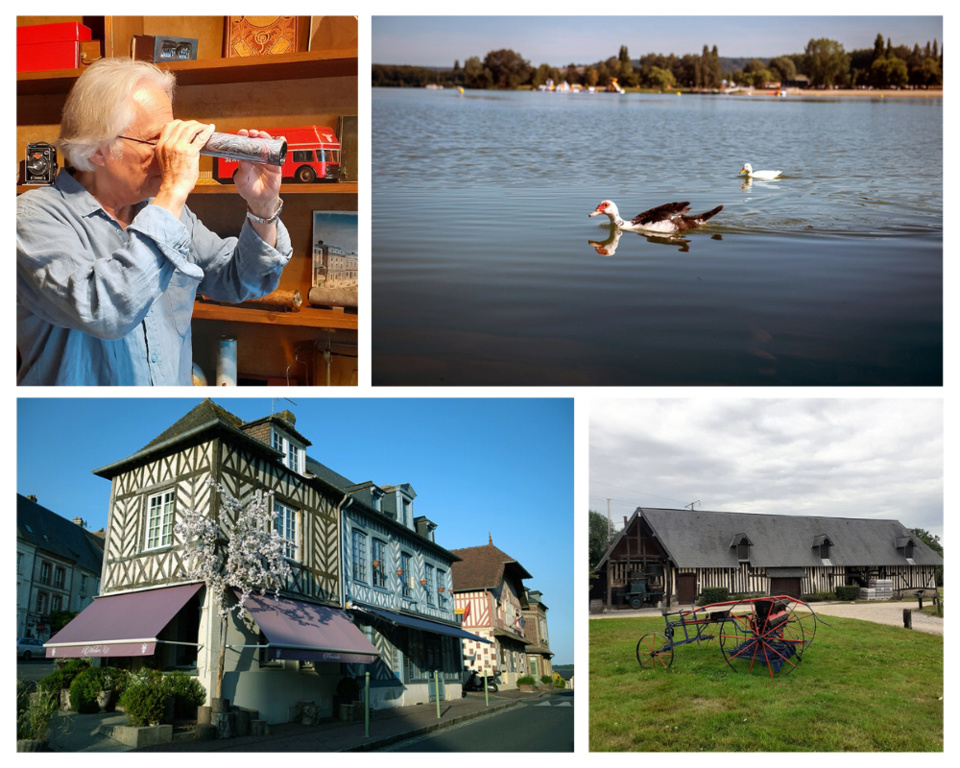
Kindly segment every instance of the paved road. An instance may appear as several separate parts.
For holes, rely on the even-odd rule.
[[[814,611],[825,616],[836,616],[861,619],[891,626],[903,626],[903,612],[905,608],[916,609],[917,605],[916,601],[900,601],[896,602],[876,601],[860,601],[853,603],[824,603],[816,602],[810,604]],[[914,630],[943,635],[943,619],[926,615],[914,610],[912,616],[912,624]],[[660,609],[647,608],[639,610],[612,611],[604,614],[591,614],[590,619],[620,618],[660,616]]]
[[[403,742],[386,749],[398,752],[573,752],[574,710],[572,693],[565,693],[534,701],[506,711],[468,721],[460,725]]]
[[[45,659],[33,659],[29,661],[17,659],[17,677],[26,681],[37,681],[50,674],[54,669],[54,661]]]
[[[811,605],[817,613],[826,616],[836,616],[860,619],[891,626],[903,626],[903,609],[917,608],[917,602],[897,602],[874,601],[868,602],[825,604],[815,603]],[[926,615],[914,609],[912,615],[912,625],[914,630],[943,635],[943,619]]]

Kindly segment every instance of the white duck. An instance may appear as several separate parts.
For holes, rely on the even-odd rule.
[[[641,213],[628,222],[622,219],[615,203],[605,199],[588,216],[592,217],[603,214],[608,216],[613,225],[621,230],[634,231],[644,231],[665,234],[673,234],[700,226],[722,210],[722,205],[702,214],[689,216],[684,214],[689,210],[689,202],[677,202],[664,204]]]
[[[738,175],[746,174],[748,178],[763,180],[771,180],[779,177],[782,172],[781,170],[762,170],[754,171],[750,163],[745,163]]]

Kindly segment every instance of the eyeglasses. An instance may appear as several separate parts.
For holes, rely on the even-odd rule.
[[[116,138],[124,139],[152,146],[156,146],[157,142],[155,141],[150,141],[137,138],[120,135]]]

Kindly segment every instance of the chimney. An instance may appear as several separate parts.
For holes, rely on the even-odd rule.
[[[83,519],[79,517],[75,517],[74,519],[73,517],[73,523],[81,527],[82,528],[86,528],[87,523]]]
[[[37,502],[37,496],[33,494],[29,494],[27,497],[28,500],[35,503]]]
[[[287,410],[283,410],[275,414],[276,417],[286,422],[292,427],[294,427],[296,423],[296,417],[291,411]]]

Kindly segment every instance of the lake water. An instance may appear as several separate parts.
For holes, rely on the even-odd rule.
[[[372,378],[375,385],[938,385],[942,384],[942,105],[939,99],[808,100],[767,97],[518,93],[374,89],[372,101]],[[625,232],[617,239],[606,217],[587,217],[602,199],[614,199],[625,219],[664,202],[688,201],[694,214],[725,205],[712,222],[676,241]],[[757,169],[783,169],[782,179],[747,183],[737,174],[745,161]]]

